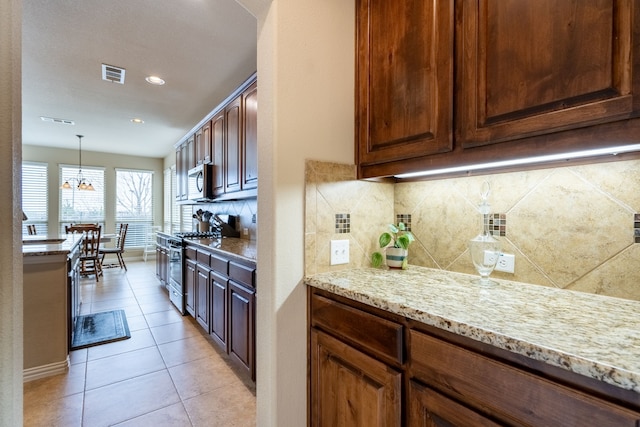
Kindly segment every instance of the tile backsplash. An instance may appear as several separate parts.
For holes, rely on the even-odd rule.
[[[467,249],[468,241],[480,232],[481,219],[476,207],[480,200],[480,189],[485,179],[491,183],[492,192],[489,198],[494,226],[505,233],[500,238],[503,252],[515,254],[515,274],[493,272],[492,277],[631,299],[640,300],[640,244],[635,244],[640,208],[640,159],[606,163],[398,184],[355,180],[356,166],[313,161],[306,161],[305,270],[307,274],[369,265],[370,254],[377,249],[377,237],[397,218],[411,218],[411,230],[416,238],[409,251],[409,264],[465,273],[476,274]],[[346,239],[350,240],[350,264],[333,266],[329,265],[330,239]],[[336,234],[336,214],[349,215],[351,228],[348,233]]]

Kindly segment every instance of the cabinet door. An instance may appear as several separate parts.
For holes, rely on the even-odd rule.
[[[195,306],[195,318],[208,334],[210,331],[209,300],[210,296],[209,287],[209,269],[199,264],[198,263],[196,270],[196,293],[195,297],[196,301]]]
[[[182,145],[176,149],[176,200],[178,201],[182,200],[183,192],[183,186],[184,182],[183,179],[184,171],[185,164],[182,157],[184,151]]]
[[[370,427],[375,426],[401,426],[401,373],[322,332],[312,328],[311,333],[311,389],[310,393],[311,405],[311,425],[315,427],[352,426]]]
[[[195,317],[195,304],[196,282],[196,273],[197,263],[190,259],[185,260],[184,284],[185,300],[185,305],[186,311],[190,314]]]
[[[465,148],[606,122],[623,118],[632,111],[632,19],[634,2],[630,0],[584,0],[578,1],[544,0],[529,1],[511,0],[496,1],[480,0],[463,0],[461,4],[461,22],[458,29],[457,123],[456,138]]]
[[[257,82],[251,85],[243,94],[244,102],[243,108],[244,124],[244,132],[242,156],[243,160],[242,165],[242,190],[257,188],[258,174],[258,160],[257,156],[258,152],[257,137]]]
[[[211,302],[210,327],[210,335],[219,346],[226,352],[228,352],[227,325],[227,308],[228,282],[227,278],[215,272],[211,272],[210,277]]]
[[[359,165],[374,164],[450,151],[452,147],[453,51],[453,1],[429,0],[409,0],[399,1],[377,0],[357,0],[356,103],[356,138],[357,160]]]
[[[185,174],[188,180],[188,171],[196,166],[196,153],[195,134],[189,137],[185,144],[186,153],[185,162],[186,160]]]
[[[242,136],[241,127],[242,120],[241,113],[242,96],[238,96],[225,107],[225,118],[226,132],[224,156],[225,158],[224,166],[225,186],[225,192],[230,192],[239,191],[241,188],[240,174],[241,170],[240,164],[241,154],[241,140]]]
[[[229,355],[234,359],[250,373],[253,380],[255,380],[255,346],[254,323],[254,291],[243,287],[229,280]]]
[[[427,387],[425,387],[411,380],[409,390],[409,395],[408,399],[409,403],[408,427],[446,427],[459,426],[498,427],[499,425],[468,408],[454,401]]]
[[[196,132],[195,136],[196,158],[196,165],[205,164],[209,164],[211,161],[211,123],[212,122],[208,121]]]
[[[214,116],[211,122],[212,144],[212,160],[214,176],[213,179],[213,188],[214,195],[220,195],[224,193],[224,153],[225,115],[224,110]]]

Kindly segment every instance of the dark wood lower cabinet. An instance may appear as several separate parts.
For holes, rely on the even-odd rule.
[[[310,337],[309,346],[309,425],[314,426],[384,426],[407,425],[411,427],[496,426],[601,426],[640,427],[640,396],[636,393],[464,337],[315,288],[309,288]]]
[[[210,335],[219,346],[226,352],[228,352],[227,323],[228,316],[227,312],[228,290],[228,279],[213,270],[210,275],[211,289],[211,328]]]
[[[196,288],[195,319],[205,330],[208,334],[210,331],[210,305],[209,301],[210,291],[209,275],[210,273],[209,269],[199,264],[196,266]]]
[[[440,427],[463,426],[486,427],[497,427],[501,425],[490,420],[478,413],[448,398],[434,390],[411,380],[409,387],[409,393],[408,398],[409,404],[408,427]]]
[[[320,331],[311,329],[311,393],[312,397],[311,426],[318,427],[349,426],[371,427],[376,426],[401,426],[401,405],[402,373],[390,368],[385,364]]]
[[[255,382],[256,372],[255,325],[255,308],[256,290],[255,275],[256,267],[255,262],[240,260],[205,246],[195,245],[187,245],[185,252],[185,289],[188,311],[211,337],[216,344],[234,361],[236,366],[245,371],[250,378]]]
[[[255,332],[254,328],[255,322],[254,315],[255,311],[254,302],[254,290],[243,287],[229,280],[229,344],[228,349],[229,355],[245,368],[254,380],[255,370],[254,371],[255,362],[253,359],[255,354]]]

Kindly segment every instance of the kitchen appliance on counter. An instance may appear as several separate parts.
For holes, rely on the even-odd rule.
[[[213,228],[219,230],[221,237],[240,237],[240,233],[237,229],[237,216],[233,215],[225,214],[214,214],[212,218]]]
[[[183,242],[182,238],[176,235],[168,238],[169,256],[169,277],[168,290],[170,300],[182,315],[186,314],[183,282],[182,277]]]

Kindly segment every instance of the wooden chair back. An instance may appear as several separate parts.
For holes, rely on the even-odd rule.
[[[119,249],[120,251],[124,252],[124,246],[127,232],[129,224],[125,223],[121,223],[119,229],[116,239],[115,247]]]
[[[37,234],[36,227],[34,224],[28,224],[27,227],[28,235],[35,235]]]
[[[67,234],[71,234],[74,232],[81,233],[88,230],[89,229],[94,229],[101,226],[97,223],[93,224],[94,223],[87,223],[85,224],[71,224],[67,226],[65,224],[65,233]]]

